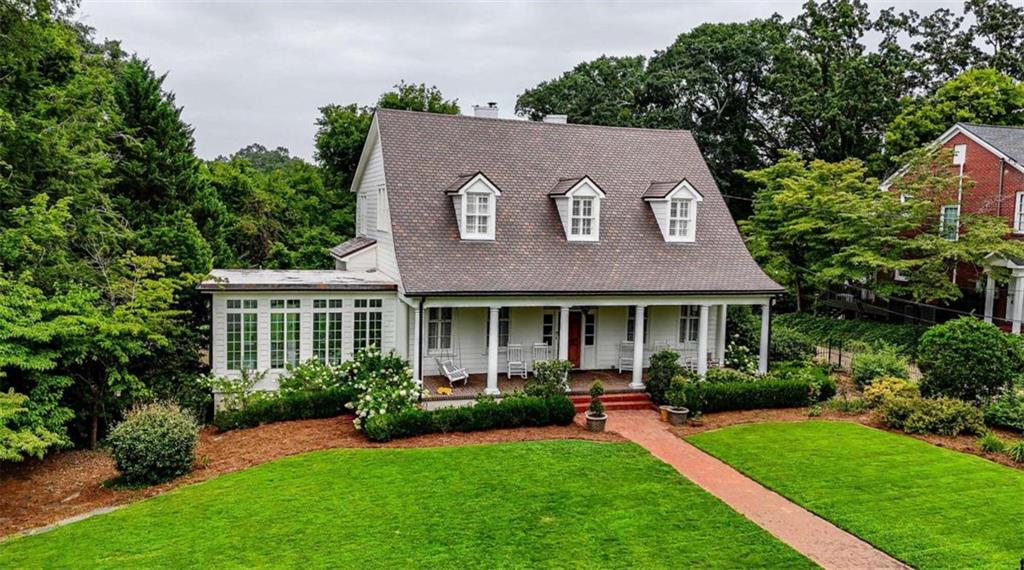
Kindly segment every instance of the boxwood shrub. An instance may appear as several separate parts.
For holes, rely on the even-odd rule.
[[[908,433],[932,433],[940,435],[953,436],[964,433],[977,434],[984,432],[984,423],[981,410],[969,403],[949,397],[930,398],[913,398],[897,397],[888,399],[879,409],[879,416],[882,422],[889,427],[902,430]]]
[[[994,325],[972,317],[962,317],[932,327],[921,337],[918,349],[918,364],[924,376],[921,385],[921,392],[926,396],[945,396],[966,400],[974,400],[998,395],[1006,390],[1024,366],[1022,362],[1018,343]]]
[[[481,398],[473,406],[443,408],[430,411],[417,408],[409,409],[396,413],[373,416],[365,422],[363,430],[369,439],[379,442],[433,433],[464,432],[503,428],[536,427],[551,425],[570,425],[576,415],[575,408],[569,398],[563,395],[547,398],[517,395],[508,397],[500,401],[492,398]]]
[[[766,377],[752,382],[690,382],[680,379],[674,382],[670,392],[670,402],[674,405],[683,405],[691,410],[704,413],[739,410],[770,408],[801,407],[831,398],[836,392],[835,382],[829,378],[809,380],[803,377],[789,379]]]
[[[986,424],[993,426],[1007,428],[1019,431],[1024,431],[1024,395],[1013,392],[1008,392],[991,400],[984,408],[984,415]]]
[[[266,423],[281,421],[333,417],[347,412],[345,405],[353,399],[353,389],[346,387],[315,391],[295,392],[252,402],[243,408],[217,411],[212,422],[220,431],[253,427]]]
[[[131,485],[150,485],[159,483],[189,472],[195,459],[195,448],[198,441],[198,425],[192,414],[171,403],[151,403],[134,408],[128,412],[124,420],[112,429],[107,440],[111,448],[111,453],[124,482]]]
[[[906,358],[899,354],[893,347],[882,345],[856,354],[852,357],[851,366],[851,377],[858,386],[862,388],[872,383],[875,379],[883,377],[891,377],[909,379],[909,366]]]

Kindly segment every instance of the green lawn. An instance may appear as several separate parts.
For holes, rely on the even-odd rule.
[[[0,544],[0,567],[233,567],[256,566],[376,568],[393,567],[475,568],[514,567],[722,567],[812,567],[811,563],[635,445],[564,441],[424,449],[334,450],[300,455],[225,476],[39,535]]]
[[[815,421],[796,423],[750,424],[701,433],[687,438],[693,444],[723,460],[772,489],[909,564],[923,568],[1017,568],[1024,551],[1024,473],[977,457],[939,448],[921,441],[851,423]]]

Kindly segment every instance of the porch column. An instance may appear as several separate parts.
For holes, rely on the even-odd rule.
[[[1013,307],[1013,318],[1011,330],[1012,334],[1020,334],[1021,330],[1021,322],[1024,317],[1024,288],[1024,278],[1014,274],[1011,281],[1015,292]]]
[[[766,374],[768,370],[769,336],[770,334],[770,303],[764,303],[761,308],[761,328],[759,342],[759,347],[758,374]]]
[[[717,363],[721,366],[725,365],[726,336],[727,318],[727,306],[725,303],[718,305],[717,320],[716,341],[715,356]]]
[[[697,369],[698,375],[703,376],[706,374],[708,366],[708,338],[709,318],[710,306],[702,303],[699,307],[698,336],[697,341]]]
[[[992,308],[995,304],[995,279],[992,278],[992,274],[986,271],[985,274],[985,322],[992,322]]]
[[[634,335],[632,380],[629,386],[634,389],[640,390],[645,388],[643,381],[643,350],[646,339],[644,337],[644,323],[645,305],[636,305],[635,310]]]
[[[489,307],[489,314],[488,339],[488,352],[486,387],[484,393],[490,395],[498,395],[499,393],[497,378],[498,372],[498,343],[499,315],[500,309],[497,307]]]
[[[995,281],[990,272],[986,272],[985,300],[984,303],[984,313],[985,321],[990,323],[993,321],[994,299],[996,285]]]
[[[422,335],[422,308],[418,304],[414,309],[414,322],[413,345],[412,363],[413,369],[413,379],[418,385],[422,386],[421,353]]]
[[[558,355],[558,360],[568,360],[569,334],[569,315],[570,309],[568,306],[560,307],[559,324]]]

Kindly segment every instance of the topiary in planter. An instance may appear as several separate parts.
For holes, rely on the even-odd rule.
[[[195,459],[195,449],[198,439],[198,425],[192,415],[172,403],[152,403],[133,408],[127,414],[124,420],[115,426],[108,437],[112,455],[125,483],[132,485],[152,485],[188,473]]]

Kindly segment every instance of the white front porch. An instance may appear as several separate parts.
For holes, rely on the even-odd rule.
[[[669,348],[680,352],[682,362],[702,374],[711,366],[724,363],[726,344],[725,334],[727,307],[731,304],[758,305],[762,314],[762,337],[759,349],[759,370],[768,371],[769,297],[579,298],[569,300],[516,297],[500,299],[443,298],[425,298],[422,303],[408,298],[409,352],[416,380],[442,375],[436,360],[450,358],[456,366],[484,377],[483,393],[498,394],[513,386],[506,378],[509,346],[520,346],[528,369],[538,350],[549,358],[570,360],[578,371],[620,371],[629,377],[631,389],[644,389],[643,368],[648,367],[650,354]]]
[[[994,323],[1004,329],[1008,328],[1014,334],[1020,334],[1024,320],[1024,260],[1006,258],[996,254],[992,254],[986,258],[988,265],[984,273],[985,277],[984,318],[986,322]],[[993,274],[994,268],[1005,269],[1009,274],[1009,278],[1005,293],[998,295],[1004,299],[997,299],[997,292],[1002,293],[1001,289]],[[1000,317],[997,305],[1003,308]]]

